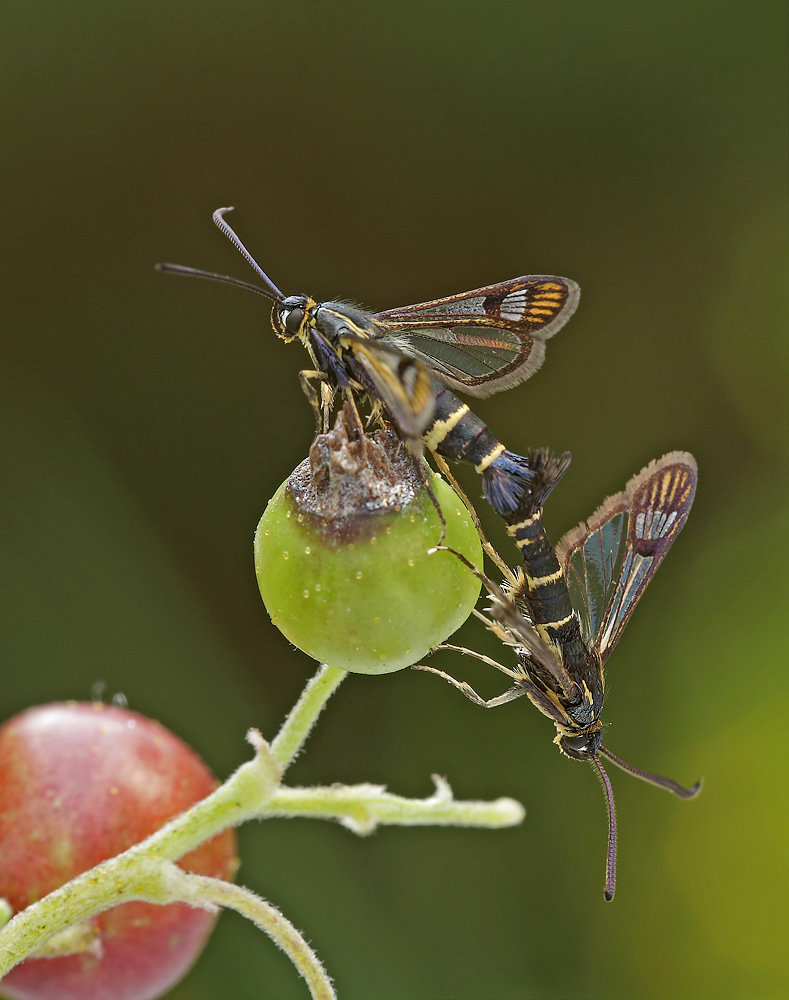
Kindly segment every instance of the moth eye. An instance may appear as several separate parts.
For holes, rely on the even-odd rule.
[[[298,307],[291,310],[285,315],[284,322],[285,327],[289,333],[296,335],[299,333],[304,319],[305,313],[303,308]]]
[[[575,736],[571,737],[565,736],[563,740],[564,744],[570,749],[577,751],[582,751],[587,748],[589,741],[589,737],[588,733],[583,735]]]

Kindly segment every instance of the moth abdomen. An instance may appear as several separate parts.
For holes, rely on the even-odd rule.
[[[528,517],[508,526],[507,531],[513,538],[522,555],[524,580],[522,595],[527,604],[535,625],[546,631],[551,637],[564,643],[580,638],[577,621],[568,591],[563,571],[545,531],[540,508]]]
[[[534,509],[541,506],[569,464],[569,453],[557,460],[546,452],[536,451],[525,457],[509,450],[496,438],[484,422],[448,388],[437,383],[435,412],[432,422],[423,435],[423,440],[427,446],[444,457],[473,464],[483,478],[483,490],[485,497],[503,519],[508,521],[521,511]]]

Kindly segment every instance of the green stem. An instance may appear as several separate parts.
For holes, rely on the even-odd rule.
[[[450,786],[444,779],[433,775],[437,791],[431,796],[422,800],[406,798],[387,792],[384,787],[368,784],[349,786],[342,785],[302,788],[281,786],[266,804],[265,816],[307,817],[338,820],[347,828],[360,835],[372,833],[378,825],[453,825],[480,828],[501,828],[521,823],[526,812],[519,802],[509,798],[486,801],[454,800]]]
[[[279,770],[263,740],[259,739],[258,751],[254,759],[241,766],[215,792],[169,822],[145,840],[77,877],[15,915],[0,931],[0,978],[15,965],[37,950],[53,935],[90,916],[130,899],[148,898],[146,884],[150,865],[176,860],[219,832],[256,815],[263,809],[278,786]]]
[[[359,835],[371,832],[380,823],[406,825],[459,825],[481,827],[504,827],[520,822],[525,814],[520,803],[504,798],[491,802],[456,802],[446,781],[435,776],[436,793],[423,800],[406,799],[386,792],[384,787],[371,784],[317,788],[289,788],[281,786],[281,774],[299,752],[324,704],[346,676],[346,672],[323,664],[289,715],[270,748],[255,730],[247,735],[256,751],[255,757],[237,769],[219,788],[136,846],[82,874],[18,913],[0,931],[0,979],[16,964],[36,952],[54,936],[104,910],[137,898],[162,904],[180,900],[212,910],[215,904],[231,906],[250,917],[286,951],[310,986],[316,1000],[331,1000],[334,996],[328,976],[299,934],[276,909],[240,887],[199,876],[187,875],[172,863],[218,833],[248,819],[283,815],[335,819]],[[73,946],[72,938],[52,942],[53,954]],[[0,925],[7,914],[0,905]]]
[[[0,934],[0,979],[15,965],[37,951],[45,941],[101,911],[131,900],[170,901],[166,878],[173,865],[160,859],[139,857],[139,845],[108,862],[78,876],[37,902],[16,914]]]
[[[274,759],[279,765],[283,773],[292,762],[303,747],[311,729],[329,698],[348,675],[346,671],[322,663],[318,672],[308,683],[271,745],[271,752]]]
[[[50,938],[74,924],[125,900],[117,888],[137,880],[151,859],[174,861],[223,830],[265,813],[267,804],[279,786],[282,770],[298,753],[323,706],[347,674],[343,671],[323,665],[308,685],[286,720],[274,742],[278,749],[276,754],[256,732],[248,735],[257,752],[254,759],[242,765],[215,791],[132,848],[84,873],[17,914],[0,929],[0,978],[15,965],[37,950]],[[0,910],[0,924],[5,913]]]
[[[0,979],[14,965],[37,950],[38,937],[43,930],[51,944],[55,936],[109,907],[132,901],[143,901],[161,905],[182,901],[209,911],[229,906],[251,919],[284,950],[306,981],[315,1000],[336,1000],[331,982],[316,955],[293,925],[274,907],[247,889],[213,878],[187,873],[171,862],[160,858],[135,856],[132,852],[126,852],[103,867],[83,874],[20,913],[13,919],[14,939],[5,943],[0,956]],[[74,953],[70,938],[63,943],[62,954]],[[59,953],[56,947],[46,953],[52,958]]]
[[[234,909],[251,920],[273,940],[288,956],[307,983],[313,1000],[337,1000],[329,978],[320,961],[300,933],[278,909],[246,888],[213,878],[180,872],[185,883],[192,884],[197,900],[212,902],[219,906]]]

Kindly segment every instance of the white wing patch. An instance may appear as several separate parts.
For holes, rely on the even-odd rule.
[[[640,539],[655,539],[665,537],[671,530],[677,518],[677,511],[672,511],[667,514],[662,511],[656,510],[639,513],[636,518],[635,527],[636,537]]]
[[[515,291],[504,297],[499,308],[499,314],[502,318],[514,321],[521,320],[526,310],[527,303],[530,297],[530,289],[523,288]]]

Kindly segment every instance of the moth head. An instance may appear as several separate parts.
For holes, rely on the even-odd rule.
[[[310,317],[316,302],[306,295],[294,295],[286,297],[275,303],[272,313],[272,324],[277,335],[286,342],[290,342],[298,338],[302,340],[306,338]]]
[[[560,734],[556,741],[563,753],[572,758],[578,760],[585,761],[596,755],[602,745],[603,739],[602,727],[598,724],[596,728],[580,733],[569,733]]]

